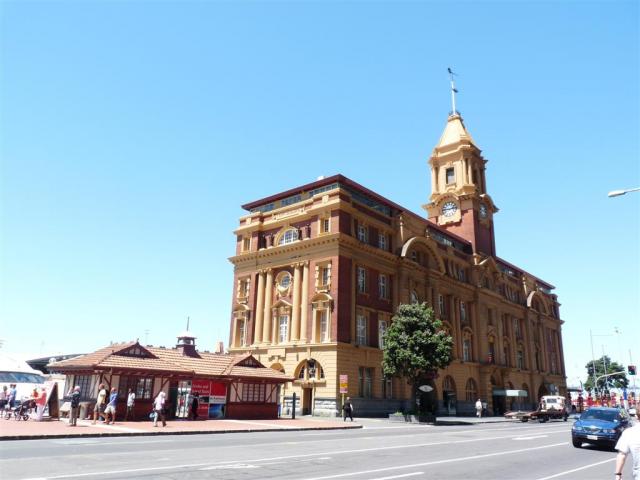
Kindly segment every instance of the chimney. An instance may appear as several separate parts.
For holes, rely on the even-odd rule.
[[[222,341],[218,341],[216,345],[215,353],[220,354],[224,354],[224,344]]]

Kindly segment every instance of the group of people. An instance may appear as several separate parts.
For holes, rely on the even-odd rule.
[[[15,407],[16,398],[17,394],[16,384],[10,384],[8,388],[5,384],[0,392],[0,409],[4,409],[7,408],[11,409]]]
[[[47,402],[47,395],[45,386],[41,388],[35,387],[30,397],[22,399],[22,406],[29,410],[35,407],[36,415],[35,421],[42,421]],[[17,389],[17,384],[10,384],[8,388],[5,384],[0,391],[0,410],[4,412],[10,412],[18,406]]]

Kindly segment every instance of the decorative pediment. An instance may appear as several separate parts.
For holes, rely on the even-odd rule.
[[[411,251],[415,249],[417,246],[421,246],[424,251],[428,254],[430,260],[428,263],[430,268],[437,270],[442,273],[446,272],[444,262],[431,241],[425,237],[416,236],[411,238],[402,246],[401,257],[408,257]]]
[[[261,363],[254,357],[250,354],[247,355],[239,358],[239,359],[232,363],[232,366],[246,367],[253,368],[265,368],[263,364]]]

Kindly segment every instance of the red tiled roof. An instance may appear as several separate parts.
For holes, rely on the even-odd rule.
[[[181,351],[174,348],[169,349],[156,347],[141,347],[157,358],[148,358],[118,355],[122,351],[137,344],[137,341],[128,343],[116,344],[98,350],[92,353],[71,359],[53,363],[48,365],[51,370],[62,372],[81,368],[102,370],[107,369],[126,369],[171,372],[197,376],[234,376],[271,379],[284,382],[292,379],[282,373],[263,366],[254,358],[253,362],[259,366],[237,366],[242,362],[251,357],[251,353],[235,355],[199,352],[197,357],[183,355]]]

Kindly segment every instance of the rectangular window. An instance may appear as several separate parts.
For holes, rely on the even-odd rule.
[[[320,327],[320,342],[328,342],[328,310],[323,310],[318,314],[320,315],[319,319]]]
[[[129,388],[135,393],[137,401],[145,399],[148,400],[152,399],[153,385],[153,378],[148,377],[121,376],[119,383],[118,396],[123,399],[127,397]]]
[[[367,318],[363,315],[357,315],[356,334],[356,344],[364,346],[368,344],[367,339]]]
[[[325,286],[329,285],[329,275],[330,271],[328,267],[324,266],[325,267],[320,267],[320,284],[321,286]]]
[[[249,294],[250,280],[248,279],[241,279],[240,281],[239,279],[238,292],[238,299],[245,299],[247,298]]]
[[[387,238],[386,234],[382,233],[379,233],[378,238],[378,247],[381,249],[386,251],[387,249]]]
[[[467,320],[466,305],[464,302],[460,302],[460,317],[462,322],[466,322]]]
[[[378,330],[378,344],[380,349],[384,349],[384,336],[386,332],[387,328],[387,322],[385,321],[379,321]]]
[[[521,336],[520,323],[518,319],[514,318],[513,320],[514,326],[514,330],[516,338],[521,338]]]
[[[455,177],[454,168],[451,167],[446,169],[446,183],[449,184],[455,183]]]
[[[367,273],[366,268],[362,267],[358,267],[357,272],[358,292],[361,293],[366,293],[367,291]]]
[[[393,398],[392,385],[392,378],[387,378],[383,377],[382,380],[382,386],[383,398],[388,399],[389,399]]]
[[[378,280],[379,294],[379,298],[382,299],[388,299],[388,295],[387,276],[383,274],[380,274]]]
[[[285,314],[286,315],[280,315],[279,318],[279,343],[286,343],[288,340],[288,328],[289,316]]]
[[[472,360],[471,349],[471,342],[469,339],[465,339],[464,341],[463,339],[463,360],[466,361],[470,361]]]
[[[518,350],[517,353],[517,368],[520,369],[524,369],[524,355],[522,350]]]
[[[358,240],[365,243],[368,241],[368,228],[364,225],[360,224],[359,223],[357,232],[358,234]]]
[[[330,231],[330,218],[322,218],[320,221],[320,232],[323,233],[329,233]]]
[[[238,320],[238,338],[239,346],[246,346],[246,321],[244,320]]]
[[[359,367],[359,396],[365,398],[372,398],[373,373],[373,369],[365,367]]]
[[[80,388],[81,399],[88,399],[93,397],[91,390],[90,392],[92,375],[76,375],[74,379],[74,386],[79,386]]]
[[[446,316],[445,299],[443,295],[438,295],[438,301],[439,313],[442,318],[445,318]]]
[[[251,238],[249,237],[244,237],[243,240],[242,246],[242,250],[245,252],[249,252],[251,247]]]

